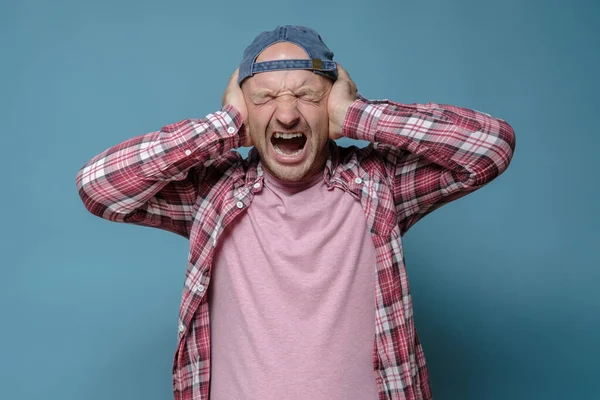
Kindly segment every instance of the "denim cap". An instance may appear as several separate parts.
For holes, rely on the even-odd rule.
[[[311,70],[335,81],[338,75],[337,66],[333,59],[334,54],[325,44],[319,34],[315,30],[302,26],[290,25],[279,26],[273,30],[260,33],[246,49],[239,67],[238,85],[242,83],[245,79],[252,76],[256,73],[290,69],[298,69]],[[288,59],[260,62],[256,62],[257,57],[268,47],[279,42],[290,42],[299,46],[308,54],[309,59]]]

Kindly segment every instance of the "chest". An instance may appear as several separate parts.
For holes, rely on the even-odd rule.
[[[224,233],[219,240],[214,264],[219,264],[219,260],[227,259],[227,264],[236,266],[253,265],[245,274],[256,274],[252,280],[258,280],[262,276],[268,275],[283,281],[301,282],[300,287],[311,287],[317,289],[346,274],[351,276],[361,270],[374,271],[375,259],[375,250],[362,206],[358,200],[341,189],[330,190],[323,184],[319,184],[299,193],[286,193],[266,187],[260,194],[255,195],[250,207],[225,229]]]

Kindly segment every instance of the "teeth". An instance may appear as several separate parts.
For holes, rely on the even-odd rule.
[[[295,137],[300,137],[303,135],[300,133],[286,133],[276,132],[274,135],[274,137],[278,139],[280,138],[287,139],[291,139]]]
[[[274,148],[277,153],[284,156],[294,156],[299,155],[302,151],[302,149],[296,151],[288,154],[283,152],[278,146],[279,145],[274,145]]]

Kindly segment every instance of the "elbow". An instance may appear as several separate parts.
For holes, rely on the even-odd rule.
[[[514,153],[516,145],[516,138],[514,130],[506,121],[502,120],[498,120],[500,127],[498,138],[499,143],[498,146],[498,155],[497,159],[498,167],[498,175],[502,174],[508,167],[512,160]]]
[[[91,195],[88,191],[89,187],[86,183],[85,172],[87,166],[83,166],[77,173],[76,178],[76,186],[79,197],[87,211],[97,216],[101,216],[102,212],[100,210],[99,204],[93,201]]]
[[[90,182],[89,175],[88,166],[86,165],[77,172],[76,179],[76,186],[79,197],[87,211],[96,216],[107,219],[106,212],[108,208],[105,204],[97,200],[100,198],[101,194],[93,190],[93,186]]]
[[[96,201],[94,201],[92,197],[82,189],[79,189],[79,196],[86,210],[92,214],[101,218],[106,218],[104,217],[107,207]]]
[[[500,126],[500,139],[507,143],[507,144],[510,149],[510,157],[512,157],[512,153],[514,152],[516,144],[516,138],[515,133],[511,125],[509,125],[505,120],[499,120]],[[510,163],[510,158],[509,161]]]
[[[499,176],[507,170],[512,160],[516,143],[516,137],[513,129],[508,123],[503,120],[498,119],[499,129],[496,135],[496,139],[492,146],[472,165],[468,169],[469,172],[466,181],[466,185],[473,188],[477,188],[483,186]]]

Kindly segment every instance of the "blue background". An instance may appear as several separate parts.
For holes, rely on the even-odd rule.
[[[429,364],[433,390],[437,399],[552,399],[599,398],[600,338],[598,179],[599,14],[600,6],[592,1],[380,1],[213,1],[1,1],[0,20],[1,211],[0,270],[0,399],[171,399],[171,361],[175,349],[178,308],[187,259],[187,240],[163,231],[107,222],[89,214],[80,202],[75,186],[76,171],[95,154],[126,139],[187,117],[201,117],[220,108],[221,94],[244,49],[257,33],[283,23],[305,24],[318,30],[354,79],[363,95],[407,103],[434,101],[478,109],[509,121],[517,133],[517,150],[509,170],[485,188],[426,217],[406,235],[404,243],[418,327]]]

